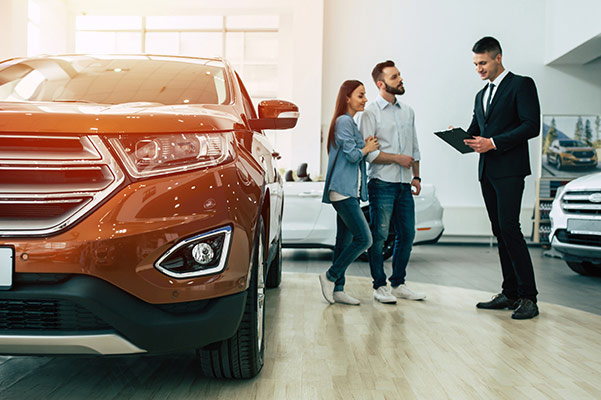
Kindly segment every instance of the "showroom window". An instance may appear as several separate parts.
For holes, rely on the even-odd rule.
[[[39,5],[32,1],[28,1],[28,8],[27,43],[27,55],[39,54],[41,46],[40,45],[40,33],[41,15],[41,11]]]
[[[278,16],[240,15],[236,16],[86,16],[76,16],[76,26],[75,49],[77,53],[96,53],[117,54],[140,53],[210,57],[224,57],[228,59],[243,79],[256,104],[258,100],[278,97],[278,65],[280,41]]]

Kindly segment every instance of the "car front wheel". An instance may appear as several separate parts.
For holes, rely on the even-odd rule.
[[[575,272],[581,275],[588,276],[601,276],[601,264],[594,264],[590,262],[585,261],[581,262],[567,262],[568,266]]]
[[[244,313],[238,330],[234,336],[226,340],[208,346],[198,351],[202,373],[206,376],[220,378],[230,378],[245,379],[255,377],[260,371],[264,362],[265,290],[265,266],[264,225],[261,217],[258,222],[257,231],[251,261],[251,278],[248,290]]]

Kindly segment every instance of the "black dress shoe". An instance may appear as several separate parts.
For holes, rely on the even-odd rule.
[[[494,296],[491,301],[485,302],[481,302],[477,303],[476,307],[482,309],[510,309],[514,310],[518,307],[519,303],[519,299],[511,299],[506,296],[502,293]]]
[[[536,303],[529,299],[520,299],[520,303],[518,307],[512,314],[512,319],[529,319],[533,318],[539,314],[539,311]]]

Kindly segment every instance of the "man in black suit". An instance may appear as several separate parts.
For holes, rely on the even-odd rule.
[[[464,142],[479,153],[479,179],[484,200],[494,234],[498,241],[498,247],[503,277],[502,292],[494,297],[491,301],[478,303],[476,307],[486,309],[513,309],[512,319],[531,319],[539,313],[536,301],[537,292],[531,258],[520,227],[519,218],[525,176],[531,175],[528,146],[528,140],[537,136],[540,128],[540,107],[535,83],[531,78],[517,75],[505,70],[502,64],[502,52],[499,42],[491,37],[484,37],[475,44],[472,50],[474,63],[481,78],[490,82],[476,95],[473,119],[467,132],[475,137]]]

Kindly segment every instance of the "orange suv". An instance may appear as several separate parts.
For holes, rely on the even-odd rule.
[[[237,74],[225,60],[143,55],[121,56],[66,56],[12,59],[0,63],[0,354],[135,354],[194,350],[199,355],[202,372],[215,377],[249,378],[257,374],[263,365],[265,287],[278,287],[281,277],[281,225],[283,200],[282,181],[275,164],[278,155],[261,130],[295,127],[299,109],[292,103],[276,100],[260,102],[257,116],[246,89]]]

